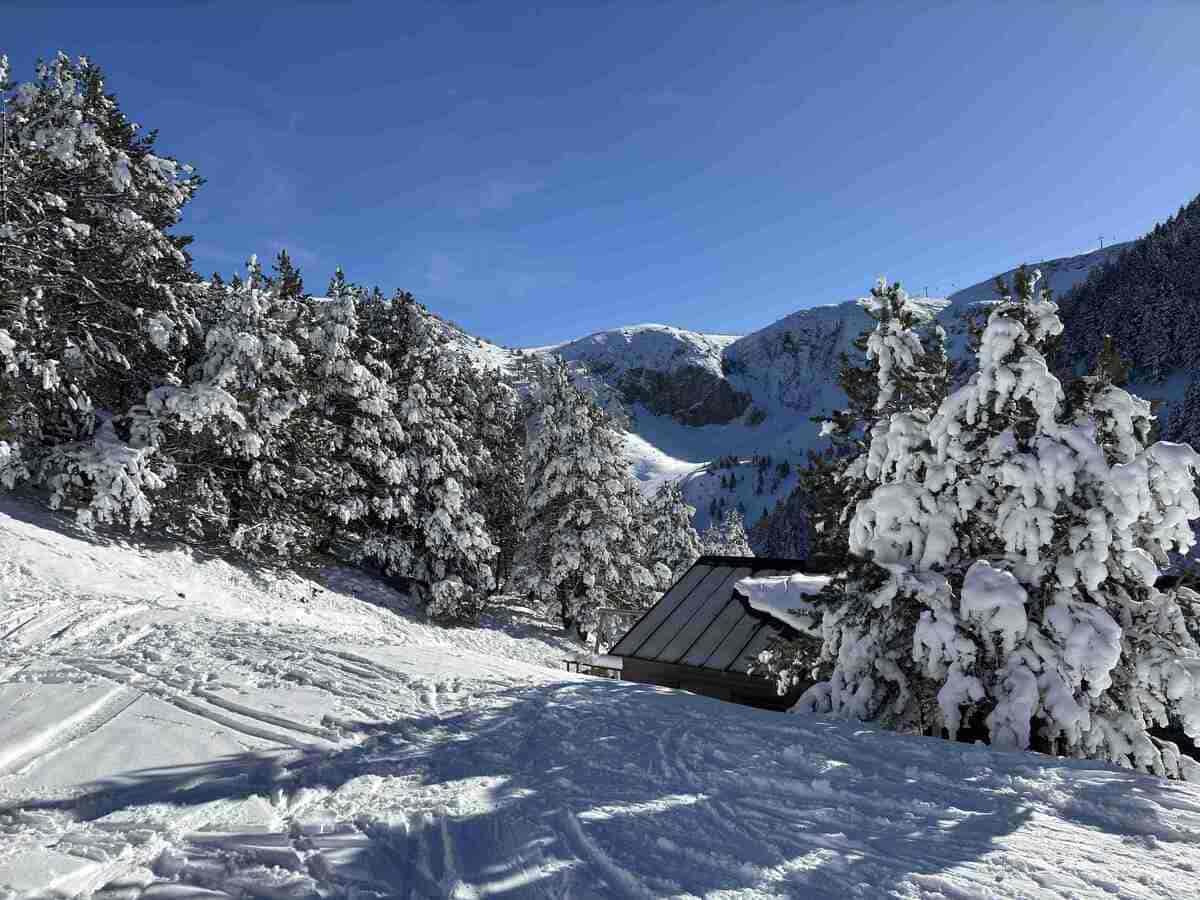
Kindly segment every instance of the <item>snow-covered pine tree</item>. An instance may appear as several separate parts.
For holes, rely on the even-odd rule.
[[[374,463],[375,496],[370,499],[357,555],[378,561],[387,572],[409,578],[421,587],[428,613],[435,618],[458,621],[475,619],[495,585],[492,564],[498,550],[488,534],[483,505],[468,457],[471,448],[475,395],[463,395],[464,385],[474,383],[469,360],[434,340],[423,309],[409,293],[398,292],[389,300],[374,292],[363,306],[363,317],[371,348],[366,359],[371,368],[379,371],[391,408],[371,411],[380,423],[381,440]]]
[[[1069,385],[1061,440],[1077,453],[1078,468],[1066,507],[1067,522],[1058,523],[1057,558],[1045,620],[1063,646],[1063,654],[1075,668],[1063,679],[1080,697],[1077,710],[1045,689],[1046,674],[1041,673],[1043,737],[1055,752],[1106,759],[1162,775],[1200,779],[1200,769],[1179,754],[1176,744],[1160,739],[1154,732],[1175,734],[1200,747],[1200,683],[1187,661],[1200,659],[1192,615],[1198,598],[1186,586],[1159,590],[1160,569],[1169,565],[1169,552],[1190,550],[1194,541],[1190,521],[1200,517],[1195,478],[1200,469],[1200,457],[1186,444],[1151,442],[1154,428],[1152,404],[1123,390],[1128,371],[1107,335],[1094,373]],[[1080,638],[1089,638],[1090,652],[1079,652]]]
[[[735,508],[729,508],[720,520],[712,523],[699,537],[703,554],[713,556],[752,557],[754,554],[749,543],[742,514]]]
[[[280,249],[273,266],[273,274],[269,280],[284,300],[298,300],[304,296],[304,286],[300,270],[294,265],[286,249]]]
[[[211,283],[194,289],[204,338],[192,344],[193,356],[182,385],[169,384],[150,390],[145,405],[132,409],[132,432],[140,444],[151,447],[171,463],[171,476],[158,501],[165,508],[168,524],[178,526],[192,539],[216,540],[244,553],[282,555],[309,545],[308,524],[292,493],[291,461],[300,436],[298,414],[308,399],[298,383],[304,366],[295,328],[298,312],[297,300],[283,297],[278,287],[265,278],[255,258],[250,258],[246,278],[229,285]]]
[[[398,397],[389,383],[388,367],[371,353],[372,342],[360,318],[361,289],[349,282],[339,268],[327,287],[327,296],[308,300],[300,330],[305,342],[305,390],[310,400],[305,413],[306,438],[296,451],[295,470],[306,507],[314,520],[320,550],[353,556],[360,546],[362,528],[373,509],[386,517],[398,513],[397,495],[410,473],[397,461],[405,434],[398,418]]]
[[[661,485],[647,506],[647,557],[654,572],[660,588],[665,590],[687,570],[702,553],[700,539],[692,525],[695,509],[685,501],[679,481],[667,481]]]
[[[866,454],[876,428],[888,429],[892,413],[932,408],[948,390],[949,366],[945,353],[945,338],[940,326],[931,325],[931,316],[911,301],[900,285],[879,279],[868,295],[857,302],[877,323],[873,329],[863,332],[854,343],[864,356],[863,363],[842,354],[838,382],[847,398],[847,406],[821,422],[821,434],[831,442],[827,454],[810,454],[808,469],[801,474],[801,487],[810,498],[807,542],[812,556],[819,558],[823,569],[841,569],[849,562],[848,529],[853,508],[871,487],[866,475]]]
[[[520,524],[525,502],[525,461],[526,409],[516,390],[506,382],[498,370],[480,367],[463,358],[459,368],[461,379],[455,390],[455,406],[465,417],[464,451],[470,466],[473,489],[490,538],[497,549],[493,570],[498,588],[509,582],[521,541]]]
[[[1154,587],[1168,550],[1191,547],[1190,520],[1200,516],[1194,482],[1200,459],[1189,447],[1159,443],[1148,446],[1150,407],[1101,376],[1079,390],[1080,399],[1068,409],[1062,387],[1047,366],[1044,348],[1063,328],[1047,292],[1036,293],[1037,274],[1019,270],[1013,291],[994,306],[980,340],[978,373],[941,403],[922,437],[905,426],[889,428],[882,450],[873,438],[868,471],[881,473],[869,498],[858,504],[851,530],[851,550],[887,571],[885,583],[864,599],[875,612],[854,629],[844,628],[845,607],[825,611],[821,632],[833,671],[801,699],[801,707],[860,717],[889,719],[896,727],[931,730],[924,707],[906,702],[915,685],[906,663],[887,648],[907,644],[921,681],[937,684],[935,723],[951,735],[984,729],[994,745],[1011,748],[1037,747],[1069,755],[1097,757],[1174,777],[1192,774],[1173,746],[1150,737],[1149,728],[1177,721],[1189,735],[1200,733],[1200,702],[1184,659],[1197,656],[1174,597]],[[881,637],[898,599],[921,610],[908,642],[888,642]]]
[[[599,607],[641,609],[654,599],[658,583],[645,564],[646,547],[637,545],[644,531],[640,526],[640,498],[622,451],[621,439],[608,414],[572,383],[567,369],[561,364],[544,373],[538,386],[527,448],[527,497],[522,529],[525,542],[520,555],[521,581],[530,594],[559,616],[565,627],[582,635],[597,628]]]
[[[820,631],[770,648],[756,668],[774,675],[785,690],[821,671],[827,678],[823,692],[809,694],[809,700],[839,711],[856,703],[853,714],[907,728],[920,721],[931,702],[930,692],[918,689],[911,660],[911,633],[921,610],[904,596],[887,593],[888,573],[867,554],[855,553],[857,519],[875,493],[892,495],[911,488],[911,482],[921,474],[911,465],[897,464],[897,458],[910,454],[920,461],[929,417],[947,391],[948,367],[941,328],[929,327],[929,316],[908,298],[900,285],[880,281],[860,303],[878,324],[859,341],[869,362],[865,368],[844,364],[841,379],[852,404],[824,428],[841,454],[819,462],[801,482],[820,491],[813,499],[820,505],[814,542],[821,551],[820,566],[837,574],[819,600],[826,610]],[[816,637],[823,638],[823,646],[813,644]]]
[[[188,168],[153,152],[154,134],[141,132],[123,115],[115,97],[105,92],[100,68],[82,58],[76,63],[61,54],[38,67],[36,80],[12,87],[6,62],[0,65],[0,89],[5,90],[9,139],[3,164],[6,188],[0,219],[0,386],[0,483],[10,486],[31,473],[52,489],[51,503],[73,505],[83,521],[124,519],[132,525],[148,519],[151,505],[145,491],[162,485],[151,451],[130,441],[127,411],[153,387],[179,378],[179,351],[189,339],[196,324],[178,289],[193,280],[184,248],[189,238],[167,234],[200,182]]]

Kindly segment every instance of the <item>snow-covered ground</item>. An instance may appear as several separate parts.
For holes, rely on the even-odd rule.
[[[623,450],[635,478],[637,478],[644,494],[651,496],[665,483],[682,479],[703,468],[704,463],[692,463],[672,457],[635,432],[625,432],[623,436]]]
[[[345,571],[328,572],[321,585],[295,576],[273,578],[173,549],[87,541],[40,513],[5,499],[0,506],[0,887],[0,897],[98,896],[107,898],[526,897],[1195,897],[1200,876],[1200,790],[1100,765],[880,733],[860,726],[760,711],[664,689],[568,674],[556,667],[571,648],[554,629],[516,608],[502,609],[483,628],[444,630],[423,624],[390,589]]]

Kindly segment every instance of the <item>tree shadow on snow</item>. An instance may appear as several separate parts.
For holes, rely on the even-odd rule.
[[[867,731],[844,723],[761,711],[647,686],[584,678],[487,695],[473,708],[386,723],[349,723],[357,744],[333,753],[243,753],[203,765],[133,772],[93,785],[75,799],[25,802],[0,808],[0,814],[55,809],[68,811],[97,830],[132,831],[154,818],[139,808],[168,803],[203,821],[205,809],[226,810],[236,800],[258,805],[288,826],[201,825],[155,864],[164,880],[246,896],[374,896],[637,897],[738,890],[787,897],[838,897],[978,889],[979,870],[1004,877],[1000,854],[1020,857],[1022,871],[1056,865],[1049,855],[1079,856],[1088,850],[1073,843],[1045,845],[1038,829],[1021,833],[1036,814],[1136,842],[1195,842],[1196,833],[1172,825],[1164,815],[1183,810],[1200,824],[1200,792],[1112,767]]]

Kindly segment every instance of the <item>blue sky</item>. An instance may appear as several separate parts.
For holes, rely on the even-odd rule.
[[[0,49],[26,78],[36,57],[61,49],[97,60],[132,118],[160,131],[160,149],[195,165],[208,182],[185,216],[200,271],[234,271],[248,254],[290,249],[312,289],[321,289],[336,264],[357,282],[404,288],[477,334],[508,345],[540,345],[623,324],[652,321],[711,331],[746,333],[801,307],[859,296],[881,273],[921,292],[948,293],[1023,261],[1067,255],[1139,235],[1200,191],[1200,3],[743,3],[554,4],[538,11],[516,3],[379,4],[142,3],[79,5],[9,2],[0,11]]]

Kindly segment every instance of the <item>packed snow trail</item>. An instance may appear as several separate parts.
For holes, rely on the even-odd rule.
[[[87,542],[48,518],[5,500],[0,516],[0,897],[221,898],[983,897],[1195,897],[1200,876],[1200,790],[1099,765],[875,732],[847,724],[753,710],[673,691],[566,674],[554,668],[569,648],[552,629],[514,610],[478,629],[441,629],[418,623],[395,594],[365,577],[329,572],[325,590],[297,577],[272,579],[182,552]]]

